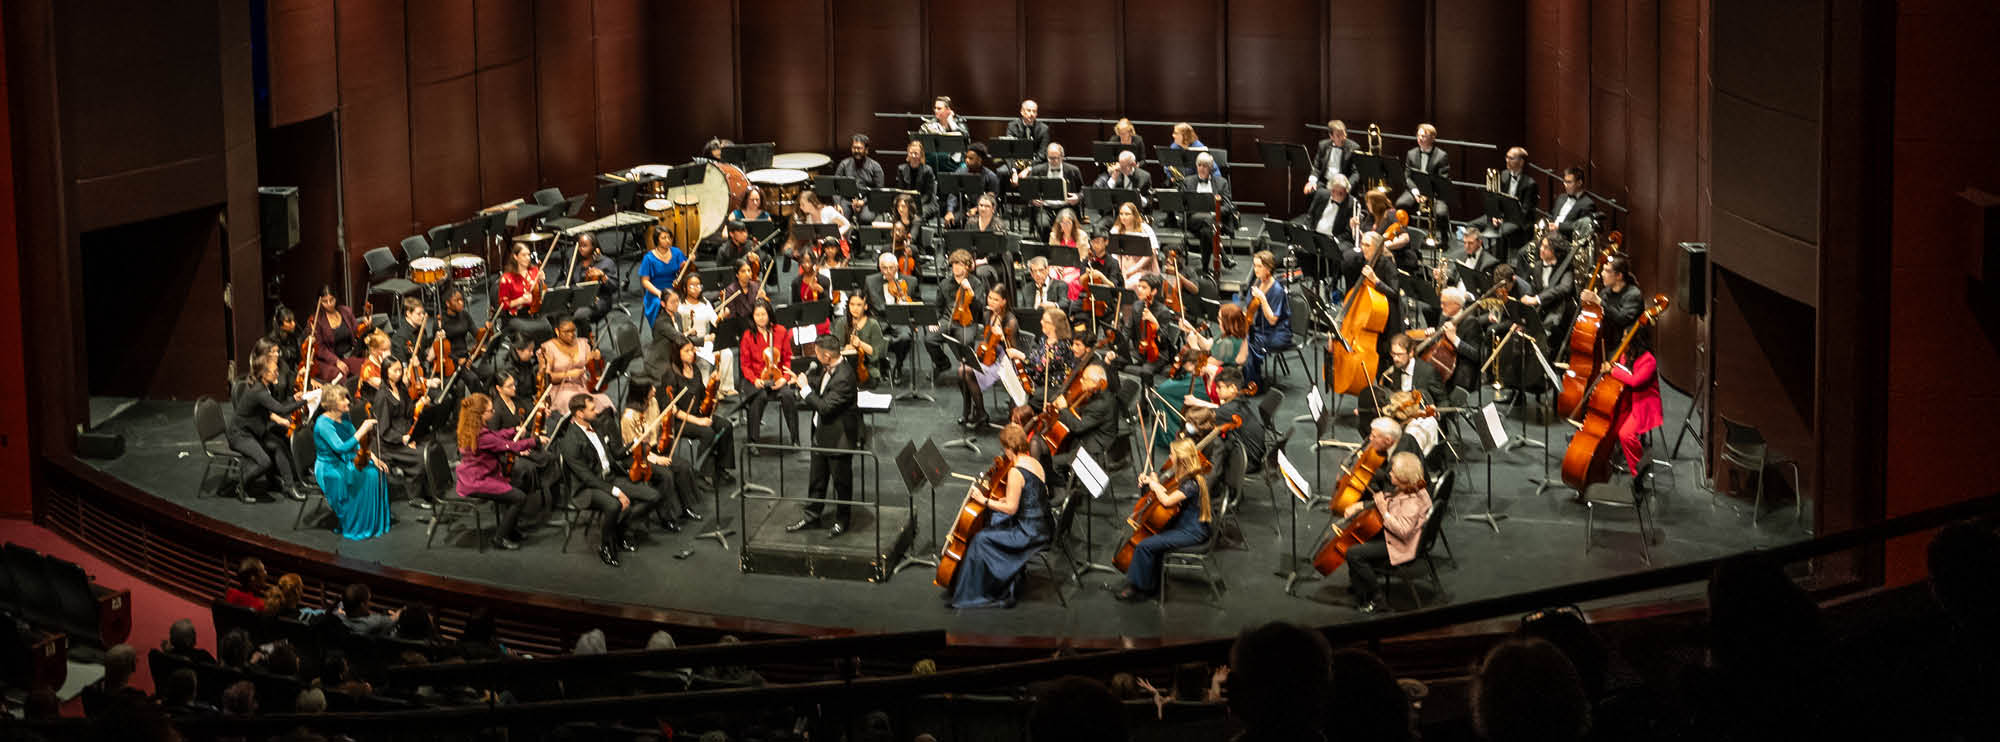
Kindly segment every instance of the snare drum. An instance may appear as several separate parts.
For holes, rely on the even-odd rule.
[[[782,218],[789,218],[794,215],[797,197],[803,189],[808,177],[807,173],[801,170],[773,168],[753,171],[748,174],[749,181],[761,190],[766,210]]]
[[[410,280],[414,283],[427,286],[436,284],[444,280],[447,276],[447,265],[444,260],[433,257],[425,257],[412,260],[410,264]]]
[[[484,258],[471,254],[462,253],[452,255],[447,258],[452,280],[462,285],[468,285],[486,276],[486,264]]]

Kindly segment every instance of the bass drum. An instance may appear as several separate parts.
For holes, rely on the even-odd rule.
[[[690,211],[695,213],[675,219],[692,225],[692,231],[685,231],[680,227],[675,227],[675,243],[687,250],[700,240],[719,232],[729,212],[740,207],[743,199],[751,185],[744,172],[734,165],[717,162],[703,162],[685,167],[706,167],[707,171],[699,185],[671,190],[669,198],[675,205],[677,211]]]

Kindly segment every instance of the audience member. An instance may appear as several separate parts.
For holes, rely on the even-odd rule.
[[[102,663],[104,675],[97,683],[84,691],[84,706],[86,716],[95,718],[108,714],[124,714],[132,707],[144,704],[147,699],[144,693],[130,685],[131,678],[136,673],[138,657],[136,651],[130,645],[118,644],[107,650],[103,656]]]
[[[1536,638],[1510,638],[1490,650],[1474,675],[1471,701],[1474,725],[1481,737],[1492,742],[1558,742],[1583,739],[1590,727],[1590,707],[1573,664],[1552,643]]]
[[[1347,648],[1332,653],[1330,690],[1327,708],[1338,709],[1339,737],[1343,739],[1398,742],[1415,739],[1413,711],[1407,695],[1386,663],[1374,654],[1361,649]]]
[[[1781,565],[1755,554],[1729,559],[1717,566],[1708,585],[1709,665],[1684,686],[1690,702],[1695,733],[1712,738],[1763,739],[1802,734],[1808,738],[1840,732],[1842,725],[1833,714],[1800,715],[1797,710],[1809,708],[1848,708],[1838,697],[1852,686],[1834,679],[1841,674],[1818,603],[1784,573]]]
[[[1121,701],[1136,700],[1151,700],[1151,694],[1141,686],[1137,677],[1130,672],[1119,672],[1112,676],[1108,686],[1113,695]]]
[[[893,742],[895,738],[894,724],[890,716],[885,712],[877,710],[869,712],[863,717],[860,732],[855,738],[859,742]]]
[[[390,632],[400,614],[396,609],[386,614],[374,613],[369,605],[373,592],[366,584],[356,583],[348,586],[344,592],[339,614],[344,625],[354,634],[368,636],[385,636]]]
[[[225,592],[224,602],[231,605],[262,611],[265,606],[263,596],[266,590],[267,571],[260,559],[252,557],[241,560],[236,571],[236,585]]]
[[[24,709],[24,719],[28,721],[50,721],[62,718],[61,711],[61,700],[54,689],[44,686],[34,688],[29,692]]]
[[[760,674],[743,665],[726,665],[703,668],[698,674],[724,683],[746,687],[763,687],[766,681]],[[733,635],[724,635],[718,640],[719,644],[729,645],[740,643],[740,639]],[[913,668],[912,674],[930,674],[920,668]],[[918,661],[919,666],[931,661],[927,659]],[[929,672],[935,672],[934,662]]]
[[[287,678],[298,679],[302,670],[300,657],[296,649],[289,641],[281,639],[271,645],[271,649],[264,655],[260,670],[266,673]]]
[[[405,606],[397,617],[391,633],[395,638],[410,641],[433,643],[440,639],[430,607],[424,604],[418,603]]]
[[[196,630],[191,619],[183,618],[176,621],[170,626],[168,638],[162,645],[161,650],[168,655],[189,661],[207,664],[215,664],[215,657],[208,652],[196,646],[197,640]]]
[[[598,655],[605,654],[608,650],[605,634],[601,629],[592,629],[582,634],[578,639],[572,651],[572,655]]]
[[[1241,633],[1231,648],[1229,676],[1225,693],[1230,710],[1245,726],[1239,742],[1279,740],[1293,741],[1319,738],[1323,704],[1327,701],[1331,651],[1324,637],[1317,632],[1284,622],[1273,622]]]
[[[321,678],[317,687],[351,695],[365,696],[372,693],[372,686],[356,677],[345,655],[337,653],[330,653],[321,660]]]
[[[327,708],[327,699],[323,690],[319,688],[307,688],[299,691],[294,704],[294,712],[302,714],[315,714],[324,713]]]
[[[219,714],[219,709],[198,699],[198,678],[196,672],[189,668],[180,668],[170,673],[162,687],[157,690],[156,696],[164,711],[174,718],[207,717]]]
[[[297,573],[287,573],[271,584],[264,594],[264,607],[262,611],[264,615],[282,618],[302,619],[306,617],[301,605],[303,597],[303,580]],[[311,612],[316,615],[321,612],[315,609]]]
[[[1103,684],[1091,679],[1077,676],[1069,676],[1040,684],[1031,689],[1034,700],[1027,717],[1030,742],[1116,742],[1127,739],[1124,711],[1119,701]]]
[[[511,656],[511,652],[502,645],[497,638],[497,632],[491,609],[482,605],[475,608],[468,617],[457,644],[457,653],[467,661],[479,661],[499,659]]]
[[[226,717],[253,717],[257,712],[256,690],[254,684],[249,681],[238,681],[224,690],[221,696],[221,710]]]
[[[1514,634],[1520,637],[1539,638],[1549,642],[1561,650],[1574,666],[1587,697],[1595,704],[1603,697],[1607,681],[1609,651],[1595,634],[1580,612],[1572,607],[1540,611],[1527,617]]]

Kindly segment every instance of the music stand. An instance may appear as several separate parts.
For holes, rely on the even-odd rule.
[[[1405,175],[1408,182],[1425,195],[1433,202],[1433,212],[1435,216],[1437,206],[1443,204],[1450,198],[1453,186],[1449,178],[1442,178],[1430,173],[1419,171],[1410,171]]]
[[[593,303],[598,285],[595,281],[575,285],[550,288],[545,291],[541,316],[550,320],[552,325],[564,317],[573,317],[576,309]]]
[[[825,198],[834,199],[841,199],[842,204],[861,197],[861,190],[855,178],[848,176],[822,175],[815,175],[812,180],[813,189],[816,194]]]
[[[921,194],[914,191],[886,188],[866,189],[866,208],[876,214],[893,214],[894,203],[902,195],[910,195],[918,199],[918,208],[921,213],[923,206]]]
[[[801,244],[816,244],[819,239],[826,237],[839,238],[839,226],[832,224],[810,224],[794,222],[790,225],[790,235],[791,239]]]
[[[984,193],[983,175],[979,173],[954,172],[937,174],[937,199],[944,203],[948,197],[962,195],[972,199]]]
[[[966,150],[968,138],[965,134],[952,134],[918,133],[911,137],[923,144],[924,152],[926,158],[934,156],[951,156],[955,159],[959,159]]]
[[[1094,502],[1104,495],[1109,483],[1108,476],[1089,454],[1080,445],[1076,450],[1071,462],[1072,473],[1069,479],[1070,498],[1074,498],[1077,485],[1080,481],[1091,499],[1083,503],[1085,509],[1081,514],[1085,522],[1084,559],[1073,561],[1074,571],[1071,578],[1081,584],[1080,578],[1090,572],[1099,571],[1114,575],[1123,573],[1112,566],[1092,561],[1094,550]]]
[[[1403,162],[1399,159],[1378,155],[1356,154],[1352,156],[1358,174],[1363,185],[1378,180],[1383,183],[1388,191],[1392,192],[1403,183]],[[1367,190],[1363,188],[1356,190]]]
[[[1002,136],[987,139],[986,144],[990,157],[993,161],[1008,164],[1011,168],[1011,163],[1024,160],[1029,161],[1031,165],[1045,157],[1045,152],[1036,152],[1036,140],[1031,138],[1009,137]]]
[[[615,181],[597,186],[591,204],[593,211],[600,214],[609,214],[624,209],[626,204],[630,203],[636,195],[638,183],[631,181]]]
[[[1190,191],[1172,190],[1158,190],[1155,195],[1159,198],[1163,210],[1179,214],[1181,224],[1186,225],[1192,213],[1212,214],[1216,207],[1216,195],[1212,193],[1198,193]],[[1193,239],[1190,233],[1183,231],[1183,245],[1191,245]],[[1222,226],[1216,225],[1214,229],[1220,230]],[[1187,150],[1177,150],[1183,152]]]
[[[1135,189],[1130,189],[1095,187],[1085,187],[1083,191],[1082,203],[1087,210],[1103,213],[1115,212],[1122,203],[1140,204],[1140,193]]]
[[[1509,441],[1496,406],[1490,402],[1480,408],[1480,414],[1472,417],[1471,422],[1480,439],[1482,449],[1485,453],[1486,463],[1485,512],[1464,515],[1462,520],[1487,523],[1497,535],[1499,531],[1498,522],[1508,518],[1507,514],[1494,512],[1492,505],[1492,459]]]
[[[721,157],[723,162],[737,166],[747,172],[770,168],[775,148],[775,143],[728,144],[722,148]]]
[[[1093,141],[1091,147],[1092,159],[1103,166],[1118,162],[1120,152],[1131,151],[1137,160],[1143,165],[1147,158],[1145,152],[1136,144],[1118,142],[1114,140]]]
[[[975,348],[967,345],[951,333],[943,332],[941,327],[940,332],[942,341],[941,345],[947,349],[947,354],[954,363],[954,369],[959,363],[978,367]],[[967,431],[965,437],[946,441],[941,447],[962,446],[975,455],[979,452],[977,439],[973,437],[973,431]],[[982,394],[978,399],[970,400],[968,406],[979,405],[983,413],[986,402]],[[961,394],[967,393],[961,387]]]
[[[866,278],[870,275],[877,273],[877,269],[860,267],[830,268],[830,281],[832,289],[836,291],[866,294]]]
[[[902,327],[910,330],[912,365],[921,364],[924,353],[919,352],[921,334],[924,328],[939,321],[936,307],[926,304],[891,304],[883,309],[883,322],[888,325]],[[917,391],[916,378],[920,373],[914,367],[910,376],[910,391],[894,398],[898,400],[911,399],[921,399],[935,403],[937,398],[929,394]]]
[[[920,457],[919,449],[913,442],[907,442],[893,458],[910,498],[910,512],[915,516],[914,500],[920,488],[928,488],[930,496],[930,516],[925,525],[929,538],[920,546],[907,550],[903,558],[890,573],[897,574],[906,568],[920,565],[934,568],[938,566],[937,559],[918,555],[936,554],[940,549],[937,539],[936,516],[936,484],[928,477]]]
[[[1311,156],[1303,145],[1285,142],[1272,142],[1257,140],[1256,144],[1261,160],[1266,167],[1283,168],[1286,172],[1286,214],[1292,213],[1291,202],[1293,192],[1292,179],[1294,169],[1311,172],[1312,168]]]
[[[866,225],[856,227],[856,241],[859,246],[865,248],[886,247],[891,245],[892,227]]]
[[[1077,249],[1067,246],[1049,246],[1043,243],[1032,243],[1025,241],[1022,244],[1025,253],[1029,244],[1042,244],[1044,248],[1043,256],[1047,258],[1051,267],[1060,267],[1077,268],[1081,266],[1081,257]]]
[[[1016,187],[1016,191],[1033,206],[1033,201],[1058,202],[1065,202],[1068,196],[1063,179],[1059,177],[1023,177]]]
[[[1483,204],[1485,215],[1490,218],[1496,218],[1510,223],[1521,224],[1526,224],[1527,218],[1523,205],[1517,198],[1495,191],[1484,191],[1483,196]]]

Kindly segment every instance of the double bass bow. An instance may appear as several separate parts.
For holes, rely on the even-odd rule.
[[[1564,453],[1561,470],[1563,482],[1581,494],[1592,483],[1608,481],[1610,456],[1616,441],[1616,433],[1612,428],[1615,414],[1628,388],[1606,372],[1608,366],[1622,359],[1632,340],[1643,326],[1655,320],[1669,305],[1668,296],[1657,293],[1643,315],[1635,319],[1614,352],[1607,356],[1605,365],[1599,368],[1586,388],[1584,405],[1577,410],[1584,413],[1583,428],[1573,435]]]
[[[1114,555],[1112,565],[1121,572],[1128,569],[1134,551],[1142,541],[1165,530],[1185,505],[1185,500],[1180,504],[1170,506],[1162,504],[1151,489],[1147,488],[1125,522],[1133,529],[1133,533]],[[1161,473],[1167,477],[1159,484],[1166,491],[1175,491],[1190,477],[1206,476],[1214,467],[1204,452],[1215,439],[1241,426],[1243,422],[1241,415],[1232,415],[1230,420],[1215,427],[1196,443],[1197,464],[1188,471],[1179,471],[1171,458]]]

